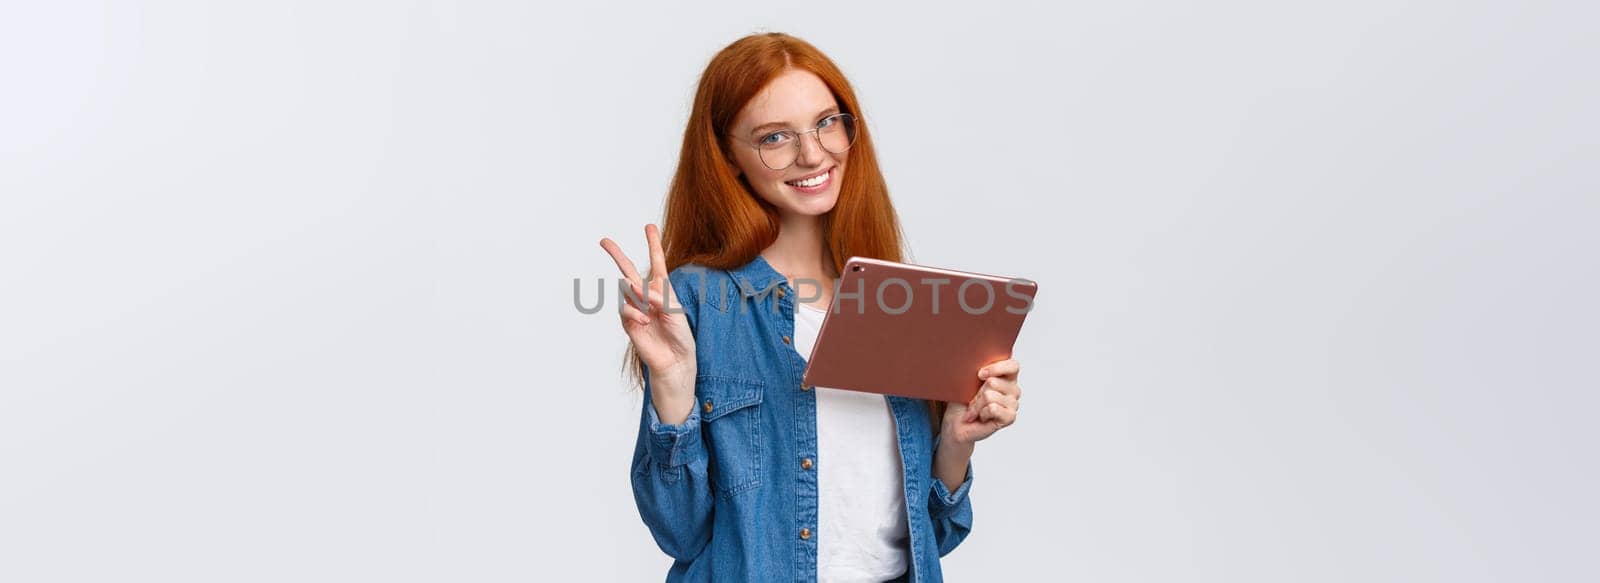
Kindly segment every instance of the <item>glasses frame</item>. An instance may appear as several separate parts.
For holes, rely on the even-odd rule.
[[[842,154],[849,151],[858,139],[862,128],[860,124],[864,124],[864,120],[856,115],[846,112],[838,112],[824,117],[816,123],[820,126],[826,120],[844,117],[848,119],[850,123],[857,124],[847,146],[841,151],[836,152],[827,148],[823,143],[820,136],[821,127],[815,127],[797,132],[789,129],[779,130],[797,133],[796,138],[793,143],[795,154],[790,163],[782,167],[774,167],[766,161],[759,140],[771,134],[765,134],[761,137],[756,138],[754,143],[745,140],[746,145],[757,151],[758,158],[764,166],[775,171],[784,170],[794,165],[799,158],[802,151],[805,134],[811,134],[816,140],[821,149],[832,154]],[[730,133],[728,137],[739,137]],[[781,150],[775,149],[771,151],[777,152]]]

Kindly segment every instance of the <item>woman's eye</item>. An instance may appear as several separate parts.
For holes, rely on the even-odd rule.
[[[817,125],[817,129],[824,129],[832,125],[838,121],[837,116],[830,116],[820,121]]]
[[[763,146],[769,146],[780,145],[787,142],[789,137],[787,132],[776,132],[767,135],[760,140],[759,144]]]

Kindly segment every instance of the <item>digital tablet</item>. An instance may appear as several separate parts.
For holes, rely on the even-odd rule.
[[[1025,317],[1032,308],[1038,285],[1030,280],[972,273],[858,257],[849,258],[838,280],[832,304],[822,323],[802,380],[808,385],[962,403],[971,401],[981,384],[976,372],[985,365],[1009,358]]]

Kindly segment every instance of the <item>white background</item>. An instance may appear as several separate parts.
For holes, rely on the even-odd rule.
[[[951,581],[1591,581],[1596,580],[1600,293],[1600,124],[1593,3],[1446,2],[981,3],[948,9],[808,3],[535,7],[533,2],[6,2],[0,18],[0,581],[414,581],[659,580],[668,564],[639,520],[626,479],[640,404],[621,376],[623,337],[611,310],[585,317],[572,306],[572,280],[616,275],[596,240],[613,235],[642,263],[642,224],[658,219],[697,76],[714,51],[750,31],[791,31],[829,52],[856,84],[917,263],[1036,278],[1042,291],[1017,348],[1026,395],[1020,423],[978,446],[973,536],[943,562]]]

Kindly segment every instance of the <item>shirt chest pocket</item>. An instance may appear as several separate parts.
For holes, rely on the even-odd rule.
[[[707,437],[711,453],[708,470],[721,496],[730,497],[759,486],[763,445],[761,405],[765,387],[760,382],[720,377],[702,377],[697,380],[696,392],[703,433]]]

